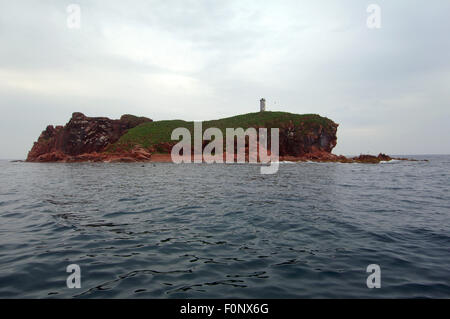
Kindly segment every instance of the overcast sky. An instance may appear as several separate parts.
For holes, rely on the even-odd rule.
[[[0,0],[0,158],[24,158],[41,131],[49,124],[65,124],[75,110],[90,116],[118,118],[125,113],[146,116],[156,120],[169,119],[206,120],[258,111],[260,97],[266,97],[268,109],[298,113],[316,113],[330,118],[339,124],[336,154],[350,154],[386,152],[392,154],[450,154],[450,0],[421,1],[409,0],[367,1],[355,0],[317,1],[173,0],[151,1],[49,1]],[[381,7],[381,29],[367,28],[367,8],[373,2]],[[80,4],[81,12],[81,29],[68,28],[67,6],[72,3]]]

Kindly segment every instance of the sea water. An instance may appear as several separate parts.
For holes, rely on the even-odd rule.
[[[450,298],[450,156],[414,156],[429,162],[398,161],[379,164],[300,163],[281,163],[279,171],[272,175],[261,175],[259,165],[235,164],[103,163],[43,164],[0,161],[0,298],[263,298],[380,298],[417,297]],[[380,288],[367,288],[367,267],[374,264],[380,267]],[[67,266],[76,264],[80,270],[80,288],[69,289]]]

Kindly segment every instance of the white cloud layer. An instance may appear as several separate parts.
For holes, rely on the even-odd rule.
[[[0,1],[0,96],[1,126],[0,158],[23,158],[46,124],[65,124],[73,111],[80,111],[89,116],[107,116],[115,119],[125,112],[157,119],[205,120],[257,111],[260,97],[266,97],[269,109],[299,113],[318,113],[339,122],[337,154],[350,154],[386,152],[393,154],[450,153],[450,63],[449,20],[450,4],[447,0],[426,2],[415,0],[377,1],[381,8],[382,29],[368,29],[366,25],[368,3],[355,0],[301,1],[297,0],[267,1],[189,1],[185,0],[139,1],[73,1],[81,7],[81,29],[69,29],[66,24],[68,3],[54,0],[34,1]]]

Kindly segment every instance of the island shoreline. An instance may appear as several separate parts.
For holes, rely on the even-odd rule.
[[[396,160],[409,160],[404,158],[393,158],[381,152],[378,156],[362,154],[356,157],[349,157],[333,154],[332,150],[337,144],[337,129],[339,125],[328,118],[315,114],[297,114],[282,112],[260,111],[212,121],[204,121],[204,129],[214,128],[219,135],[231,128],[243,130],[253,130],[260,140],[261,129],[268,131],[276,128],[278,141],[277,150],[272,150],[270,138],[256,148],[250,147],[250,139],[244,140],[239,144],[236,140],[234,146],[223,148],[223,160],[221,161],[209,151],[203,152],[211,141],[203,139],[203,131],[200,127],[202,137],[201,148],[191,147],[190,139],[195,123],[180,120],[162,121],[155,122],[148,118],[126,114],[116,121],[105,117],[88,117],[76,111],[65,126],[57,126],[49,125],[40,135],[27,156],[26,162],[63,162],[67,163],[80,162],[160,162],[169,163],[182,161],[179,157],[174,161],[171,154],[173,149],[178,142],[173,140],[172,136],[175,129],[182,128],[188,137],[183,136],[187,141],[189,146],[181,148],[183,152],[190,152],[190,160],[194,163],[194,152],[201,153],[200,157],[205,163],[220,162],[230,163],[245,162],[250,163],[287,162],[319,162],[364,163],[374,164]],[[189,154],[183,161],[189,163]],[[236,154],[245,155],[239,158]],[[265,160],[260,160],[262,155]]]

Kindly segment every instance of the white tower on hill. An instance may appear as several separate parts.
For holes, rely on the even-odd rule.
[[[266,101],[263,97],[260,101],[260,112],[262,112],[266,111]]]

